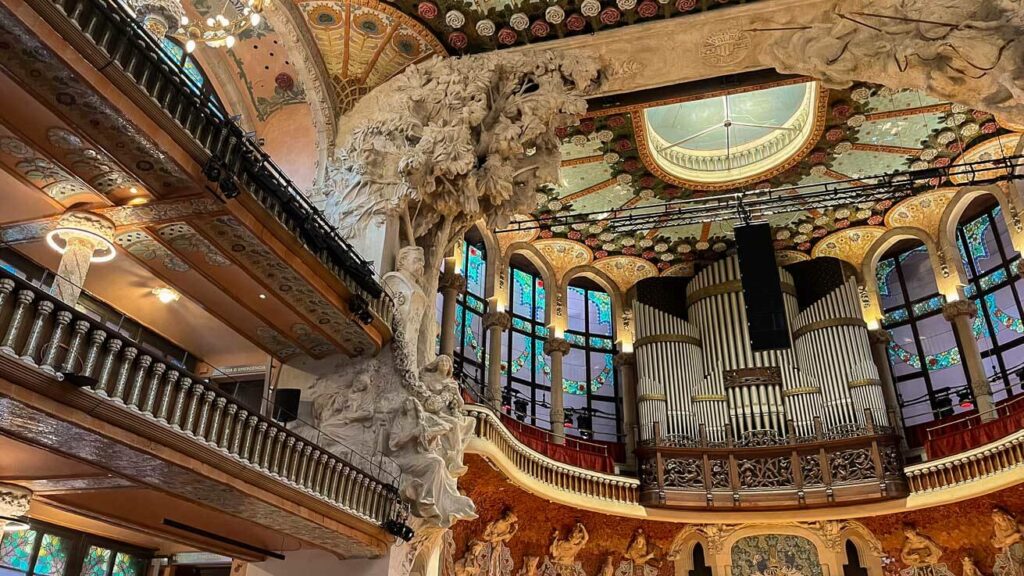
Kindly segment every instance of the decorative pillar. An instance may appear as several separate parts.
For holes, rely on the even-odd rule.
[[[487,388],[486,401],[497,411],[501,412],[502,392],[501,372],[502,354],[502,338],[503,332],[509,330],[511,325],[511,316],[506,312],[487,312],[483,318],[483,326],[487,333],[488,344],[487,357]]]
[[[622,387],[623,409],[622,421],[626,444],[626,453],[627,463],[631,464],[635,462],[637,409],[636,408],[637,393],[636,388],[637,381],[636,370],[636,360],[634,352],[620,352],[614,356],[614,364],[619,370],[619,381]]]
[[[979,347],[972,330],[972,324],[977,312],[976,304],[969,300],[955,300],[945,304],[942,309],[943,317],[951,323],[961,347],[962,353],[962,360],[965,364],[970,384],[975,400],[977,408],[983,422],[994,420],[998,416],[993,412],[994,406],[991,394],[991,389],[984,368]]]
[[[901,430],[903,427],[901,411],[888,357],[888,347],[891,337],[887,330],[880,328],[868,330],[872,359],[877,368],[886,407],[894,416],[893,426]]]
[[[29,507],[32,495],[31,491],[20,486],[3,483],[0,483],[0,517],[12,518],[16,518],[22,516],[28,512]],[[9,522],[6,519],[0,518],[0,530]]]
[[[456,328],[456,309],[458,295],[466,288],[466,281],[464,277],[457,273],[448,269],[446,264],[446,270],[442,273],[439,283],[439,290],[442,295],[443,302],[441,320],[440,355],[454,356]]]
[[[544,353],[550,357],[551,379],[550,422],[555,444],[564,444],[564,402],[563,359],[564,355],[569,352],[570,348],[568,341],[563,338],[551,336],[544,343]]]
[[[74,306],[78,299],[91,264],[95,262],[105,262],[113,259],[116,253],[113,243],[114,225],[109,219],[93,213],[81,211],[69,211],[62,215],[55,229],[46,235],[47,244],[62,255],[54,288],[54,295],[66,304]]]

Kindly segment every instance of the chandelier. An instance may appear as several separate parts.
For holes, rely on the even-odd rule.
[[[160,41],[167,35],[182,41],[186,52],[191,53],[201,43],[208,46],[232,48],[240,34],[251,27],[259,25],[266,0],[226,0],[220,11],[213,15],[194,21],[187,17],[179,0],[131,0],[132,8],[146,29]]]

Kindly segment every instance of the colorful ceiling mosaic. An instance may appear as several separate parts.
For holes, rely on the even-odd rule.
[[[346,112],[364,95],[411,64],[435,56],[447,56],[446,50],[431,33],[413,19],[391,6],[372,0],[314,0],[298,2],[299,7],[318,47],[335,93],[340,115]]]
[[[394,4],[407,14],[426,24],[433,35],[443,40],[452,53],[473,53],[585,34],[646,22],[701,13],[706,11],[756,1],[752,0],[554,0],[547,2],[529,2],[522,0],[398,0]],[[706,51],[724,50],[722,46],[708,45]]]
[[[859,178],[902,171],[946,166],[959,161],[964,150],[975,150],[986,141],[1007,132],[989,114],[935,99],[919,93],[863,84],[844,90],[821,90],[815,107],[820,117],[800,116],[810,80],[797,78],[751,87],[597,110],[582,119],[577,126],[561,130],[563,162],[560,185],[539,192],[535,217],[558,216],[563,220],[536,233],[541,238],[564,238],[582,243],[593,251],[593,266],[601,267],[606,260],[625,255],[650,267],[650,271],[638,270],[640,277],[657,274],[689,274],[733,249],[732,222],[659,227],[655,221],[635,230],[617,229],[609,220],[633,208],[657,208],[675,200],[708,198],[737,191],[804,185],[831,185],[838,189],[857,184]],[[666,141],[692,139],[684,143],[697,153],[713,149],[721,151],[728,131],[720,128],[726,96],[737,105],[733,112],[745,123],[764,127],[744,127],[745,132],[732,132],[740,144],[776,140],[759,155],[766,158],[772,148],[783,153],[792,137],[779,134],[798,120],[818,125],[800,151],[719,186],[700,182],[685,183],[659,166],[646,142],[650,122],[658,123]],[[893,202],[878,201],[820,210],[811,209],[769,216],[776,250],[788,263],[810,257],[815,246],[827,238],[835,251],[846,240],[829,235],[854,227],[882,231]],[[773,105],[758,105],[756,100],[770,96],[782,88],[793,92]],[[757,154],[736,160],[745,165],[758,164]],[[932,187],[956,185],[934,179],[927,184]],[[1000,145],[993,148],[992,157],[1000,154]]]

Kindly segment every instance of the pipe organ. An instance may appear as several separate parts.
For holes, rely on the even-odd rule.
[[[875,424],[886,424],[887,418],[878,372],[872,361],[866,327],[860,315],[856,281],[835,259],[817,259],[780,270],[786,316],[793,342],[791,348],[757,352],[751,350],[737,257],[733,256],[710,265],[692,278],[654,278],[638,282],[634,305],[640,438],[651,440],[656,422],[665,440],[684,444],[695,441],[703,432],[708,442],[725,442],[730,433],[737,442],[755,443],[758,438],[808,437],[815,433],[815,419],[819,417],[826,434],[865,424],[865,409],[870,409]]]

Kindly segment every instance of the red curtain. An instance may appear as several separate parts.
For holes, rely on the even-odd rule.
[[[503,414],[501,418],[503,423],[513,434],[518,440],[531,449],[556,461],[586,469],[606,473],[614,472],[614,462],[608,452],[590,444],[585,444],[567,437],[565,445],[554,444],[548,440],[549,432],[525,424]]]
[[[925,441],[925,448],[929,460],[963,452],[997,440],[1014,433],[1024,428],[1024,410],[1017,410],[1014,414],[1004,417],[966,429],[962,429]]]

